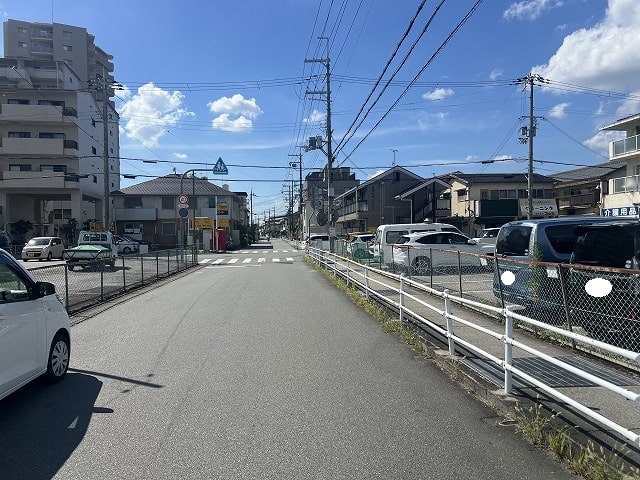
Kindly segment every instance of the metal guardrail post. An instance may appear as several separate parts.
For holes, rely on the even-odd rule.
[[[364,268],[365,288],[365,297],[367,301],[368,301],[370,297],[369,294],[369,275],[368,277],[369,270],[368,266],[365,266]]]
[[[121,257],[122,263],[123,281],[123,290],[127,291],[126,290],[126,274],[125,261],[125,257],[123,256]]]
[[[144,258],[142,254],[139,254],[140,267],[141,271],[141,285],[144,286]]]
[[[99,262],[100,270],[100,297],[101,301],[104,301],[105,297],[104,292],[104,270],[105,262],[101,261]]]
[[[404,295],[405,283],[405,278],[403,274],[400,277],[400,286],[399,291],[400,289],[399,308],[399,319],[401,323],[404,321],[404,313],[405,299]]]
[[[449,290],[445,289],[443,293],[444,302],[447,332],[448,342],[448,350],[450,355],[455,355],[455,342],[453,338],[454,332],[453,322],[451,318],[452,311],[451,304],[452,306],[451,300],[449,296]]]
[[[504,356],[504,369],[505,373],[504,380],[504,388],[505,394],[510,394],[512,391],[512,372],[511,368],[513,364],[513,346],[511,342],[513,339],[513,319],[512,314],[513,310],[513,306],[507,306],[505,309],[505,334],[504,341],[505,345]]]
[[[463,275],[461,259],[461,254],[458,250],[457,254],[458,266],[459,287],[459,295],[461,298],[463,294],[462,285],[462,275]]]
[[[69,281],[68,274],[69,270],[67,265],[64,265],[65,289],[65,308],[69,313]]]

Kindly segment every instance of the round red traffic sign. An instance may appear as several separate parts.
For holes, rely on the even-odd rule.
[[[181,194],[178,198],[178,202],[181,204],[188,204],[189,202],[189,197],[185,194]]]

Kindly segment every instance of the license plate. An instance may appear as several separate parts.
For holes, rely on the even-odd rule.
[[[27,252],[27,256],[32,257],[38,256],[37,255],[37,254],[29,252],[28,254]]]

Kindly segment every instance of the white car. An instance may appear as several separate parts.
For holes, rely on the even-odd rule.
[[[139,243],[131,239],[118,235],[114,235],[116,245],[118,254],[127,254],[134,253],[138,252],[139,248]]]
[[[21,256],[23,261],[34,260],[51,260],[54,258],[61,259],[63,258],[64,246],[62,239],[58,237],[36,237],[29,240],[22,249]]]
[[[416,233],[402,236],[392,248],[393,266],[396,270],[407,272],[413,275],[427,275],[432,271],[432,267],[452,266],[457,267],[459,263],[463,266],[481,266],[481,246],[467,236],[459,233],[444,232]]]
[[[471,238],[480,244],[493,245],[496,245],[497,238],[500,228],[487,228],[482,230],[477,237]]]
[[[61,300],[55,293],[54,285],[47,282],[39,282],[6,251],[0,249],[0,400],[43,374],[51,382],[61,380],[67,372],[70,356],[70,320]]]

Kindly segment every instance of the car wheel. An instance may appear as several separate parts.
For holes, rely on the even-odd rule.
[[[58,333],[53,339],[50,350],[47,367],[46,377],[49,382],[56,382],[62,379],[66,373],[69,365],[70,353],[70,346],[68,338],[63,333]]]
[[[126,254],[127,254],[131,253],[131,249],[128,247],[124,247],[123,249],[123,253]]]
[[[354,257],[357,259],[363,259],[365,256],[365,251],[362,249],[356,249],[354,253]]]
[[[430,257],[417,257],[413,262],[412,267],[412,271],[414,275],[425,275],[429,274],[431,268]]]
[[[52,254],[52,252],[49,252],[47,256],[47,261],[51,261],[53,257]]]

